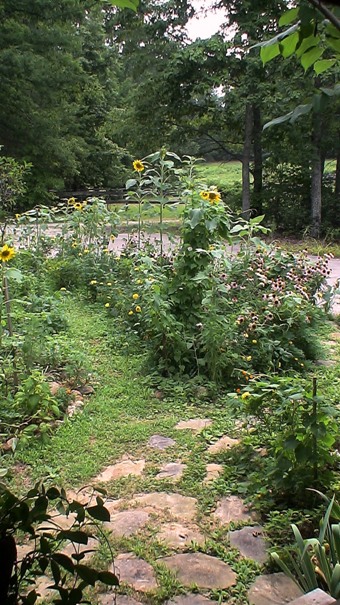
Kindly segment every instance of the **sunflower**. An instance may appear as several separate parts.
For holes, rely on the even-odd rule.
[[[210,204],[215,204],[221,201],[221,196],[219,192],[214,190],[215,191],[208,191],[208,197],[205,199],[208,199]]]
[[[76,203],[76,199],[74,197],[70,197],[67,202],[68,205],[74,205]]]
[[[82,210],[83,208],[83,204],[79,202],[75,202],[73,205],[74,209],[78,211]]]
[[[209,199],[209,191],[208,191],[205,190],[200,192],[200,197],[201,195],[202,199],[207,200]]]
[[[145,167],[142,161],[139,160],[135,160],[133,163],[133,167],[135,171],[140,172],[144,171]]]
[[[135,307],[135,309],[136,313],[140,313],[142,309],[141,308],[139,305]]]
[[[1,247],[0,249],[0,259],[2,262],[6,262],[10,260],[14,257],[16,253],[13,247],[10,247],[6,244]]]

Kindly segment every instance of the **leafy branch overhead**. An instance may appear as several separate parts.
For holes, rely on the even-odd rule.
[[[335,8],[334,13],[327,9],[327,14],[334,16],[334,20],[327,19],[320,19],[320,13],[310,6],[301,5],[290,9],[283,14],[278,22],[281,27],[289,25],[288,29],[281,32],[269,40],[258,44],[261,48],[261,58],[264,65],[278,55],[287,58],[294,54],[300,61],[306,72],[312,66],[317,76],[337,63],[340,53],[340,21],[337,17]],[[315,1],[315,6],[322,4]]]

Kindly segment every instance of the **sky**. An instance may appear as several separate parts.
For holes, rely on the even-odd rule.
[[[209,12],[206,16],[200,10],[203,4],[206,9],[213,4],[213,0],[195,0],[194,3],[197,12],[196,13],[195,18],[191,19],[187,26],[187,30],[191,39],[194,40],[197,38],[208,38],[218,31],[219,26],[224,22],[224,11]]]

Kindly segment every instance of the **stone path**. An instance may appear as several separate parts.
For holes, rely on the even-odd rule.
[[[119,576],[120,586],[116,602],[114,591],[98,593],[94,605],[143,605],[146,597],[151,604],[161,588],[161,579],[165,572],[170,574],[180,589],[180,594],[165,602],[164,605],[208,605],[217,601],[209,599],[213,591],[235,590],[238,579],[238,575],[232,564],[219,557],[205,552],[207,542],[214,530],[226,531],[225,542],[236,560],[248,559],[258,563],[258,575],[248,591],[248,604],[253,605],[282,605],[301,595],[294,583],[282,574],[261,575],[261,568],[268,560],[268,549],[263,528],[257,523],[257,515],[236,495],[222,496],[211,512],[210,518],[201,523],[197,498],[183,495],[174,490],[135,494],[126,498],[112,499],[108,496],[106,505],[111,517],[104,525],[107,535],[114,541],[116,554],[111,570]],[[163,481],[172,482],[174,487],[180,484],[186,465],[176,458],[171,463],[163,459],[176,455],[176,438],[170,438],[165,435],[153,435],[145,445],[145,452],[159,451],[157,480],[161,486]],[[122,478],[146,476],[150,464],[154,465],[153,459],[136,459],[127,453],[122,459],[104,469],[94,480],[94,485],[103,484],[110,495],[110,486]],[[225,435],[206,447],[207,456],[212,459],[206,466],[206,474],[203,483],[216,481],[223,471],[223,466],[214,462],[214,456],[239,445],[241,440]],[[167,554],[148,560],[125,546],[132,539],[144,542],[150,540],[166,549]],[[185,430],[197,435],[213,422],[207,418],[193,418],[179,423],[173,428],[179,432]],[[39,581],[40,599],[48,600],[52,595],[49,578],[43,576]],[[86,552],[85,561],[89,561],[97,548],[98,542],[90,538],[88,546],[81,546],[80,550]],[[64,545],[63,552],[69,556],[75,551],[72,543]],[[30,546],[25,546],[19,552],[22,557]],[[64,527],[69,527],[73,519],[69,517]],[[73,491],[68,496],[79,498]],[[87,490],[80,496],[86,499]],[[211,527],[207,531],[207,520]]]

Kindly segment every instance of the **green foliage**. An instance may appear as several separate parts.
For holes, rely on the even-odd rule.
[[[329,504],[320,525],[319,535],[315,538],[303,539],[299,530],[296,525],[292,525],[295,541],[294,549],[289,551],[288,565],[276,552],[272,552],[272,557],[286,575],[292,579],[306,594],[319,586],[337,600],[340,595],[340,528],[339,517],[340,509],[333,495],[332,501],[320,494]],[[332,518],[338,523],[331,523]]]
[[[10,157],[0,156],[0,217],[3,218],[4,211],[5,212],[11,211],[17,202],[18,198],[26,191],[25,180],[32,165],[26,162],[20,163]]]
[[[97,521],[110,521],[110,512],[105,508],[103,499],[97,495],[95,506],[89,500],[84,505],[76,500],[68,501],[65,491],[53,486],[37,485],[22,497],[18,497],[3,484],[0,484],[0,532],[1,558],[3,565],[0,589],[1,602],[5,605],[16,605],[20,602],[32,605],[38,601],[39,589],[34,586],[41,575],[49,575],[51,582],[50,587],[54,592],[53,603],[66,604],[88,602],[84,593],[88,586],[93,586],[99,581],[109,586],[117,586],[119,582],[117,577],[109,571],[100,571],[84,563],[85,552],[79,552],[78,547],[89,543],[90,538],[96,538],[94,530],[99,528]],[[17,561],[16,541],[23,532],[29,535],[34,542],[31,550],[21,561]],[[74,551],[71,556],[61,553],[61,546],[65,540],[72,543]],[[61,523],[64,517],[69,518],[69,514],[75,517],[69,529],[64,529]],[[88,548],[86,552],[91,553],[94,549]]]
[[[303,498],[303,489],[310,486],[323,487],[328,486],[330,470],[334,465],[334,459],[331,454],[331,447],[335,443],[337,431],[336,414],[334,408],[321,397],[316,396],[316,388],[311,392],[295,379],[286,377],[273,377],[250,382],[240,397],[246,413],[259,420],[255,430],[262,444],[268,451],[269,462],[266,471],[268,482],[277,494],[288,493],[291,498]]]

